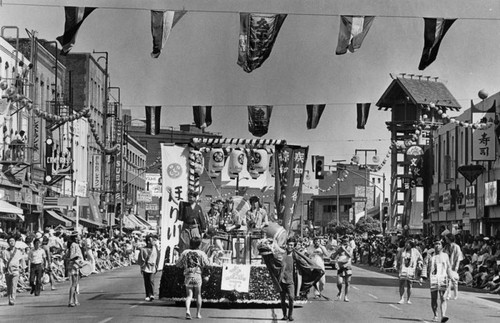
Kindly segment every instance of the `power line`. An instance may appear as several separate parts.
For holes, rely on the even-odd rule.
[[[99,3],[98,7],[91,4],[87,4],[99,9],[112,10],[132,10],[141,11],[160,10],[183,11],[194,13],[210,13],[233,14],[238,14],[247,11],[231,10],[191,9],[169,8],[164,8],[139,6],[133,7],[113,6],[109,6]],[[252,10],[252,13],[257,14],[285,14],[293,16],[306,16],[329,17],[339,17],[348,14],[336,13],[310,13],[288,12],[285,10],[281,10],[276,12]],[[0,2],[0,6],[21,6],[55,8],[62,8],[69,4],[33,3],[20,3],[5,1]],[[374,16],[378,18],[393,18],[416,19],[421,19],[425,16],[409,15],[395,15],[379,14],[381,15],[364,13],[357,16]],[[500,17],[480,17],[462,16],[444,17],[441,15],[439,16],[443,18],[463,20],[494,21],[500,20]]]

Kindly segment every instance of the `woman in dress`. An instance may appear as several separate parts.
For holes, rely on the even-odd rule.
[[[205,252],[199,250],[202,241],[200,237],[193,237],[190,241],[190,248],[183,251],[179,259],[175,265],[184,269],[185,284],[187,296],[185,301],[186,311],[186,319],[191,319],[190,308],[193,296],[196,297],[197,313],[196,318],[201,319],[201,313],[202,299],[201,295],[202,277],[201,275],[203,268],[209,265],[209,260]]]

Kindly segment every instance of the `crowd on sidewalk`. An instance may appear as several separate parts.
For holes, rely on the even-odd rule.
[[[6,232],[0,231],[0,297],[6,296],[8,292],[7,280],[9,276],[8,269],[9,263],[13,263],[11,255],[7,252],[11,249],[8,244],[15,241],[15,249],[18,253],[15,257],[19,257],[19,265],[15,276],[17,281],[15,290],[19,293],[29,291],[36,296],[40,295],[41,291],[46,288],[57,289],[57,283],[71,279],[71,265],[69,257],[70,252],[69,247],[71,239],[75,232],[68,230],[56,230],[48,228],[41,232],[32,232],[17,230]],[[122,234],[118,231],[111,233],[97,231],[84,233],[79,235],[78,244],[81,250],[86,266],[85,270],[80,270],[80,275],[90,275],[137,263],[138,252],[145,244],[143,235],[127,233]]]
[[[460,247],[460,251],[458,264],[459,284],[464,286],[482,289],[494,294],[500,294],[500,235],[493,236],[477,235],[479,236],[465,235],[461,233],[453,234],[448,230],[443,230],[439,237],[443,240],[445,252],[449,250],[449,246],[453,243]],[[397,254],[404,248],[406,241],[411,240],[423,258],[434,252],[433,244],[436,237],[431,236],[425,237],[418,235],[409,236],[397,235],[379,235],[370,236],[354,235],[350,236],[351,245],[353,249],[353,255],[352,262],[355,263],[378,267],[383,271],[396,272]],[[330,251],[334,250],[338,244],[333,235],[324,239],[325,248]],[[312,238],[302,238],[303,249],[311,248]]]

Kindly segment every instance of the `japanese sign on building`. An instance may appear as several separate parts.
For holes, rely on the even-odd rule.
[[[102,156],[97,154],[94,154],[92,158],[92,167],[93,173],[92,171],[93,186],[91,186],[95,189],[100,189],[101,187],[101,160]]]
[[[494,161],[496,158],[496,147],[495,126],[490,126],[479,129],[472,129],[472,160],[477,161]],[[473,124],[479,122],[484,124],[489,123],[492,125],[495,119],[496,105],[496,101],[494,101],[492,105],[482,102],[471,107],[472,119]]]
[[[290,146],[280,146],[276,148],[276,157],[277,166],[275,179],[276,183],[275,185],[277,192],[277,211],[278,219],[282,220],[283,227],[287,230],[291,229],[292,220],[298,204],[301,192],[302,184],[307,157],[308,147]]]

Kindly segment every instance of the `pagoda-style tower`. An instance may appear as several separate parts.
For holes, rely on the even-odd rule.
[[[392,76],[393,80],[376,105],[381,109],[386,110],[391,109],[391,120],[386,122],[388,129],[391,133],[392,144],[391,149],[391,210],[388,220],[388,229],[403,228],[409,222],[409,214],[412,201],[411,196],[411,188],[415,186],[423,186],[424,192],[424,220],[426,219],[428,194],[432,181],[433,168],[432,155],[432,138],[430,134],[432,129],[446,122],[437,111],[459,111],[461,107],[443,83],[439,82],[437,77],[408,74],[401,74],[397,77]],[[421,180],[415,181],[406,155],[407,147],[418,146],[424,151],[423,160],[424,165]]]

